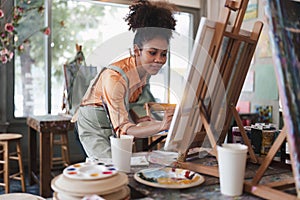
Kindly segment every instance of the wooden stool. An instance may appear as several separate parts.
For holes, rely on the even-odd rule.
[[[30,185],[37,183],[39,184],[39,195],[45,197],[52,197],[51,185],[51,181],[53,177],[51,173],[51,162],[53,155],[51,155],[52,150],[51,149],[52,142],[51,137],[52,132],[55,135],[60,132],[67,134],[68,131],[74,130],[74,123],[71,122],[71,117],[67,115],[49,115],[36,116],[32,115],[27,117],[28,133],[28,148],[29,146],[28,155],[28,181]]]
[[[20,141],[22,137],[22,135],[21,134],[11,133],[3,133],[1,134],[0,135],[0,145],[2,148],[0,152],[3,156],[3,160],[0,160],[0,164],[4,165],[3,166],[3,170],[0,171],[1,174],[3,174],[3,178],[4,182],[0,184],[1,187],[2,185],[5,189],[5,193],[9,193],[10,189],[9,179],[21,180],[22,192],[25,192],[25,182],[23,166],[21,152],[21,148]],[[19,172],[18,172],[14,174],[10,175],[9,168],[10,170],[9,161],[12,160],[17,160],[18,162],[19,168]],[[15,143],[16,145],[16,152],[9,152],[9,148],[11,143]]]
[[[69,165],[70,164],[69,157],[68,138],[68,133],[64,131],[65,132],[57,132],[53,133],[53,131],[50,136],[51,146],[51,153],[52,157],[51,162],[51,168],[54,169],[55,169],[56,166],[61,165],[65,167]],[[61,156],[58,156],[58,157],[54,155],[54,146],[60,146],[60,152]]]

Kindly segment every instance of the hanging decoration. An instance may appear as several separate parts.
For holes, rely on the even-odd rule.
[[[51,31],[49,27],[43,28],[31,33],[31,34],[21,41],[18,41],[18,33],[16,29],[21,21],[29,12],[33,11],[37,11],[41,16],[44,12],[44,5],[34,6],[30,6],[31,1],[23,2],[25,1],[20,1],[20,4],[13,7],[12,9],[4,8],[5,2],[2,1],[0,5],[0,63],[5,64],[13,59],[15,50],[22,52],[25,43],[28,42],[29,38],[35,34],[35,33],[40,32],[44,33],[45,35],[49,35]],[[26,8],[21,6],[20,5],[24,5],[25,2]]]

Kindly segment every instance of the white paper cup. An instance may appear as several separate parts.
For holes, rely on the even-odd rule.
[[[243,190],[244,179],[246,162],[248,146],[242,144],[234,143],[229,143],[227,144],[222,144],[222,146],[217,146],[218,157],[219,173],[220,185],[221,193],[228,196],[238,196],[242,194]]]
[[[132,151],[133,140],[134,136],[130,135],[121,135],[121,137],[120,138],[116,138],[112,136],[110,138],[111,145],[112,161],[115,166],[119,171],[126,172],[130,172],[130,166]]]

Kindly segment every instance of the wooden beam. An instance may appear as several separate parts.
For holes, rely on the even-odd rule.
[[[286,139],[287,133],[286,135],[285,128],[284,128],[278,136],[273,144],[270,149],[268,153],[264,159],[264,160],[257,171],[255,176],[254,177],[251,183],[255,185],[258,184],[262,177],[265,172],[269,166],[277,152],[283,143]]]
[[[284,192],[279,190],[274,189],[270,187],[262,185],[254,185],[248,182],[244,182],[244,191],[248,192],[257,196],[261,197],[265,199],[280,200],[296,200],[299,199],[295,196]]]
[[[217,166],[208,166],[197,163],[187,162],[176,162],[176,164],[175,165],[180,168],[187,169],[196,172],[212,176],[217,177],[219,177],[219,173],[218,168]]]

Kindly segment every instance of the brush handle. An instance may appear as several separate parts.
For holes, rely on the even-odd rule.
[[[115,130],[114,131],[114,127],[113,127],[111,119],[109,113],[108,108],[103,99],[101,95],[100,99],[101,97],[102,105],[106,114],[108,120],[110,124],[111,130],[112,128],[113,137],[117,138],[118,136]]]

